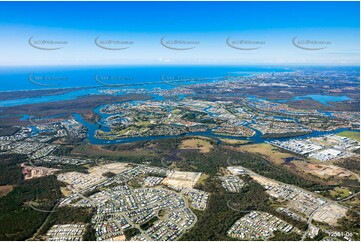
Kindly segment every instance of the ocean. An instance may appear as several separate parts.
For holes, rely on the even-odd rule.
[[[0,92],[8,91],[31,90],[80,87],[90,87],[108,85],[116,86],[119,85],[135,85],[133,86],[125,86],[131,88],[172,88],[172,85],[165,85],[164,82],[180,80],[190,80],[180,83],[185,85],[194,83],[198,81],[192,82],[195,79],[206,79],[203,81],[213,81],[211,79],[224,78],[228,75],[237,75],[244,76],[257,73],[272,72],[287,72],[293,70],[289,68],[246,66],[40,66],[33,67],[28,66],[24,67],[0,67]],[[152,83],[148,85],[140,85],[138,84]]]

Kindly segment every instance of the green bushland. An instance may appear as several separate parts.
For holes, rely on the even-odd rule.
[[[32,236],[43,223],[49,214],[44,212],[37,211],[28,205],[30,204],[39,209],[51,211],[55,205],[57,200],[61,197],[60,186],[55,176],[48,176],[25,181],[20,185],[16,186],[13,191],[5,196],[0,198],[0,240],[19,240],[17,241],[25,240]]]
[[[124,233],[126,237],[127,240],[131,240],[129,239],[133,237],[136,235],[140,234],[140,233],[139,229],[135,228],[131,228],[126,230],[125,229]]]
[[[8,154],[0,154],[0,185],[18,185],[23,183],[23,179],[22,170],[20,164],[28,160],[26,155]]]
[[[90,224],[92,215],[93,212],[91,208],[87,208],[65,207],[59,207],[54,210],[54,212],[50,214],[46,222],[39,231],[38,235],[45,235],[48,230],[55,224],[75,224],[77,223]],[[85,232],[84,236],[84,240],[92,240],[92,241],[96,240],[95,231],[88,225]]]
[[[150,228],[154,223],[155,225],[155,222],[159,220],[158,217],[154,216],[156,217],[153,217],[148,221],[145,223],[141,225],[140,224],[141,229],[145,231],[146,230]]]

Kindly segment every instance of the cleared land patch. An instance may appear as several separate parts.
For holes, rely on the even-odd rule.
[[[3,185],[5,186],[0,186],[0,197],[4,196],[11,192],[13,190],[13,186],[11,185]]]
[[[27,166],[24,164],[22,164],[22,172],[24,176],[24,179],[27,180],[40,177],[47,176],[54,174],[58,169],[49,168],[45,167],[41,167]]]
[[[309,164],[308,166],[307,164],[305,171],[310,173],[318,175],[320,177],[328,178],[332,176],[338,177],[341,178],[350,178],[354,175],[352,173],[347,170],[336,166],[330,165]]]
[[[84,189],[95,185],[107,179],[107,178],[102,175],[110,171],[116,174],[118,174],[125,170],[130,169],[127,163],[112,163],[98,166],[90,168],[88,174],[77,172],[71,172],[63,173],[56,176],[58,180],[69,184],[68,189],[74,191],[79,191]]]
[[[344,208],[335,204],[328,204],[324,206],[321,206],[315,213],[313,217],[314,220],[325,223],[330,224],[334,226],[337,226],[337,220],[345,216],[347,211],[348,210]]]
[[[201,176],[202,173],[198,172],[189,172],[175,171],[171,173],[163,180],[163,182],[162,183],[169,186],[179,187],[186,188],[193,188]]]

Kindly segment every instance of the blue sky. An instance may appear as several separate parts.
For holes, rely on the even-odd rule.
[[[237,64],[314,65],[359,65],[359,2],[189,2],[32,2],[0,2],[0,65],[65,65],[122,64]],[[94,42],[97,36],[101,40],[124,41],[133,43],[124,46],[129,48],[122,50],[111,50],[97,47]],[[46,50],[34,48],[28,43],[30,37],[37,41],[46,40],[63,41],[67,44],[55,45],[46,45],[41,47],[63,47],[57,50]],[[194,47],[188,50],[176,50],[162,46],[159,41],[163,36],[165,41],[180,40],[198,44],[173,45],[170,47]],[[227,37],[237,47],[242,49],[232,48],[226,43]]]

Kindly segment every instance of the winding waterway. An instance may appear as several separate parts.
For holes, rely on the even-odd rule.
[[[262,134],[260,131],[253,129],[255,131],[255,135],[249,138],[233,136],[215,134],[209,129],[203,132],[192,132],[185,134],[177,136],[168,135],[162,136],[157,136],[135,137],[123,138],[112,140],[108,140],[100,139],[95,137],[96,131],[99,129],[105,132],[109,132],[109,127],[99,125],[98,123],[93,124],[86,121],[78,114],[74,114],[75,119],[83,124],[88,130],[87,138],[91,144],[103,145],[108,144],[120,144],[133,142],[140,141],[145,141],[161,139],[172,138],[184,136],[202,136],[214,138],[220,142],[220,138],[223,138],[239,140],[244,140],[249,141],[253,143],[262,143],[266,141],[281,140],[288,140],[298,138],[304,138],[317,137],[323,135],[331,134],[335,134],[343,131],[350,130],[347,128],[341,128],[331,131],[314,131],[311,133],[296,137],[278,138],[262,138]],[[245,126],[250,128],[247,123]]]

